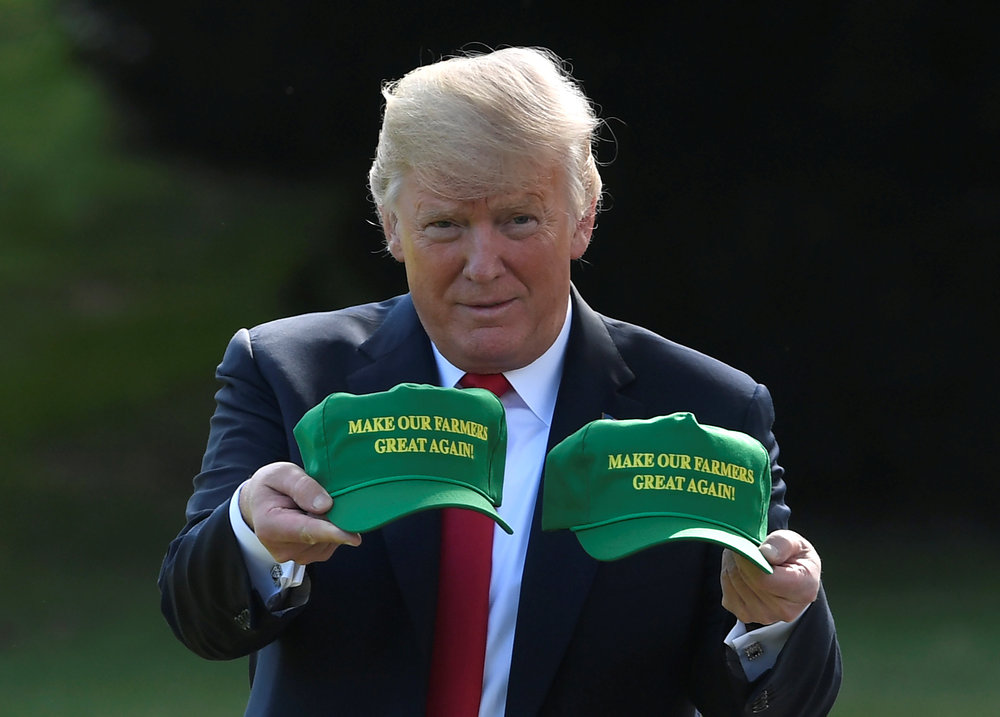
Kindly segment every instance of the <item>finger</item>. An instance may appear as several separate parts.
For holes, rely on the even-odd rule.
[[[296,508],[286,508],[273,511],[258,521],[257,537],[277,561],[293,560],[304,564],[315,561],[328,559],[339,545],[360,546],[362,538],[360,534],[345,531],[334,525],[324,518],[319,518],[303,513]]]
[[[728,611],[742,621],[747,622],[744,618],[748,615],[748,611],[736,587],[732,584],[732,580],[727,574],[723,573],[720,580],[722,589],[722,606]]]
[[[777,576],[764,573],[750,561],[738,554],[731,554],[726,566],[724,589],[724,606],[744,622],[768,624],[779,621],[789,622],[795,619],[814,601],[818,591],[818,580],[806,573],[796,573],[794,588],[784,587],[786,579],[780,574],[786,567],[776,567]],[[727,589],[729,592],[727,605],[725,601]]]
[[[326,544],[315,546],[305,546],[289,543],[290,544],[268,546],[268,550],[276,562],[282,563],[288,561],[293,561],[298,564],[305,565],[315,562],[322,562],[330,558],[338,546],[331,544]]]
[[[770,594],[774,600],[797,605],[805,605],[813,602],[818,594],[819,584],[819,575],[810,568],[800,564],[782,566],[775,566],[773,574],[755,585],[758,592]]]
[[[812,545],[799,534],[785,530],[772,533],[761,547],[761,551],[773,565],[773,575],[763,576],[748,562],[739,564],[749,583],[759,584],[759,590],[765,590],[794,604],[808,604],[815,600],[818,593],[822,566],[820,557]]]
[[[765,558],[773,565],[781,565],[793,561],[798,557],[811,552],[815,552],[813,546],[802,535],[790,530],[777,530],[769,534],[761,544],[760,549]]]
[[[315,514],[324,514],[332,508],[333,501],[326,489],[314,479],[303,471],[299,471],[293,478],[290,494],[293,499],[302,509]]]
[[[263,516],[259,517],[256,532],[262,542],[285,543],[294,543],[304,545],[312,545],[328,543],[359,545],[361,538],[359,534],[345,531],[336,526],[324,517],[317,517],[304,513],[296,507],[276,507],[267,510]]]
[[[290,560],[302,565],[307,565],[314,562],[322,562],[328,560],[340,546],[339,544],[325,543],[313,545],[304,545],[297,543],[288,543],[288,544],[272,546],[269,550],[276,561],[283,562]]]
[[[316,514],[328,513],[332,506],[332,500],[325,488],[308,474],[298,465],[286,462],[281,462],[268,465],[259,470],[253,478],[259,477],[263,484],[291,498],[298,507],[305,511]]]
[[[743,622],[751,622],[768,623],[776,621],[775,612],[767,600],[765,595],[759,593],[743,571],[741,560],[749,562],[741,556],[731,553],[724,558],[724,566],[722,576],[723,600],[723,606]],[[753,568],[759,573],[759,568]]]

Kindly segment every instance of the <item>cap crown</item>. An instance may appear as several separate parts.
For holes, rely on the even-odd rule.
[[[759,544],[766,536],[771,483],[769,454],[756,439],[736,431],[699,424],[692,413],[678,413],[647,420],[599,420],[585,426],[551,450],[546,461],[544,484],[543,529],[569,528],[578,530],[626,520],[660,516],[690,521],[692,527],[718,528],[741,536]]]
[[[401,384],[385,392],[361,395],[335,392],[305,414],[294,429],[306,472],[320,482],[336,502],[329,518],[342,527],[353,524],[358,516],[341,513],[377,510],[378,506],[358,505],[363,491],[379,487],[378,495],[384,498],[389,490],[422,498],[439,487],[453,495],[474,491],[495,507],[501,504],[507,433],[504,409],[498,398],[484,389],[458,389],[416,384]],[[346,508],[337,515],[339,504]],[[439,506],[429,503],[418,508]]]

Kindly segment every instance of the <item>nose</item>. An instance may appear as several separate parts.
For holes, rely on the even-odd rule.
[[[502,253],[506,239],[498,229],[491,225],[474,225],[468,235],[467,248],[463,273],[466,278],[479,283],[488,282],[502,275],[506,269]]]

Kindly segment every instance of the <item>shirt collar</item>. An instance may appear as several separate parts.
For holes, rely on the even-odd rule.
[[[554,411],[571,324],[572,312],[572,302],[568,300],[566,316],[560,332],[551,346],[538,358],[527,366],[503,373],[516,393],[529,409],[546,425],[550,425]],[[442,386],[456,386],[465,372],[450,363],[432,342],[432,347]]]

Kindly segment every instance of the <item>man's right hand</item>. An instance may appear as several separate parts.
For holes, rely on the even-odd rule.
[[[329,559],[337,547],[343,544],[358,546],[361,542],[360,534],[343,531],[328,521],[324,515],[332,508],[333,500],[322,486],[294,463],[280,462],[262,466],[242,487],[239,498],[239,507],[244,521],[255,533],[264,546],[278,562],[292,560],[302,565]]]

